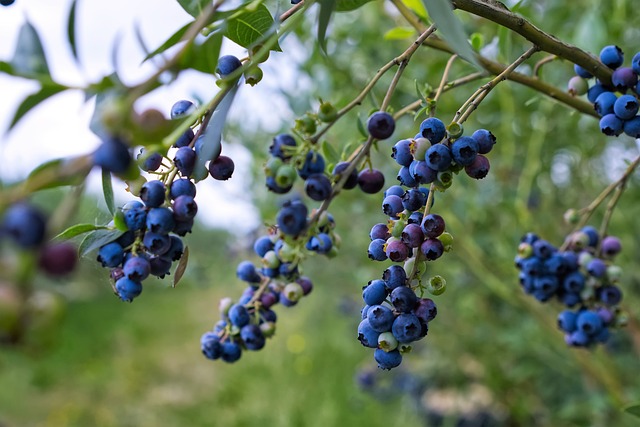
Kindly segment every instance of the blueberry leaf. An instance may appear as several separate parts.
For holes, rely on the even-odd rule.
[[[75,22],[76,14],[77,0],[73,0],[71,6],[68,17],[67,24],[67,35],[69,44],[73,57],[77,60],[78,58],[76,42],[76,27]]]
[[[318,18],[318,27],[317,31],[318,35],[318,42],[322,50],[326,52],[326,32],[333,13],[336,7],[337,0],[317,0],[320,4],[320,12]]]
[[[336,9],[335,7],[336,12],[346,12],[355,10],[367,3],[374,0],[337,0]]]
[[[85,256],[104,245],[113,241],[120,237],[125,232],[115,229],[98,229],[88,234],[79,245],[78,252],[81,257]]]
[[[188,264],[189,252],[188,246],[185,246],[183,253],[175,270],[172,285],[172,287],[176,287],[179,282],[183,276],[186,270]]]
[[[222,42],[222,33],[218,32],[211,35],[203,42],[199,44],[196,42],[192,43],[181,59],[181,62],[184,67],[193,69],[208,74],[213,74],[216,68]]]
[[[55,84],[43,84],[40,90],[27,96],[18,107],[9,125],[8,130],[12,129],[17,124],[21,118],[37,105],[50,97],[67,89],[69,89],[65,86],[53,83]]]
[[[325,159],[330,163],[336,163],[340,160],[340,156],[333,146],[326,141],[323,141],[321,147],[322,153]]]
[[[25,187],[25,191],[34,192],[39,190],[53,188],[63,186],[69,186],[80,185],[84,180],[90,171],[93,165],[90,156],[80,156],[82,157],[55,159],[44,163],[35,168],[29,175],[24,183]]]
[[[421,18],[426,20],[428,17],[427,11],[424,5],[421,0],[402,0],[402,3],[411,10],[417,15]]]
[[[267,37],[275,27],[274,20],[268,9],[264,4],[260,3],[255,9],[247,9],[238,14],[234,15],[228,19],[225,34],[226,37],[245,48],[249,48]],[[272,50],[281,51],[277,42],[272,46]]]
[[[11,64],[16,73],[21,75],[37,77],[39,75],[49,76],[49,70],[43,47],[39,36],[35,28],[30,22],[26,21],[21,27],[18,36],[18,40],[15,49]]]
[[[464,30],[461,22],[453,12],[452,6],[450,0],[423,0],[426,8],[430,16],[437,27],[438,31],[456,53],[479,69],[482,69],[476,59],[472,48],[467,40],[467,36]]]
[[[623,408],[624,411],[639,418],[640,418],[640,402],[635,402],[628,405]]]
[[[178,0],[178,2],[183,9],[188,13],[196,19],[209,2],[210,4],[210,0]]]
[[[111,215],[114,216],[116,211],[115,206],[113,190],[111,177],[111,173],[103,168],[102,173],[102,187],[106,205]]]
[[[81,224],[77,224],[70,227],[60,233],[53,238],[53,240],[68,240],[79,235],[87,233],[92,231],[99,230],[104,230],[109,229],[105,226],[100,226],[88,223]]]
[[[404,40],[415,36],[415,30],[410,27],[396,27],[391,29],[384,34],[384,40]]]
[[[191,22],[186,24],[178,30],[172,35],[160,46],[151,52],[152,53],[147,54],[143,61],[143,62],[159,54],[164,52],[168,49],[174,46],[180,42],[192,23]]]

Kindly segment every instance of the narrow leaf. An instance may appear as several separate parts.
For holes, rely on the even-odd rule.
[[[41,74],[49,76],[49,70],[41,41],[39,36],[35,28],[30,22],[26,21],[21,27],[19,33],[17,42],[11,63],[15,71],[20,74],[27,75],[36,75]]]
[[[630,404],[623,408],[624,411],[639,418],[640,418],[640,402],[635,402]]]
[[[150,53],[144,58],[143,62],[163,52],[179,43],[184,35],[187,31],[192,23],[193,22],[189,22],[179,29],[172,35],[160,46]]]
[[[210,3],[210,0],[177,0],[181,7],[188,13],[195,18],[197,18],[208,3]]]
[[[18,123],[21,118],[33,108],[45,100],[54,95],[69,88],[58,84],[54,84],[52,85],[43,85],[40,90],[26,97],[18,107],[9,125],[8,130],[10,130]]]
[[[429,15],[437,26],[438,32],[451,46],[454,51],[460,56],[478,68],[479,70],[482,69],[476,59],[472,48],[467,40],[467,36],[464,30],[461,22],[453,12],[452,6],[449,0],[423,0]]]
[[[182,278],[186,270],[188,264],[189,252],[188,246],[185,246],[183,253],[175,270],[172,285],[174,289]]]
[[[79,185],[83,182],[94,164],[89,156],[82,156],[74,158],[55,159],[44,163],[37,167],[30,173],[25,182],[25,190],[30,192],[63,186],[72,186]]]
[[[86,223],[81,224],[77,224],[70,227],[60,233],[54,237],[54,240],[67,240],[82,234],[101,229],[107,229],[107,227]]]
[[[78,250],[79,255],[83,257],[102,246],[115,240],[121,236],[125,232],[115,229],[98,229],[87,235],[80,244]]]
[[[356,10],[365,4],[375,0],[337,0],[336,9],[335,7],[336,12],[344,12]]]
[[[428,15],[427,16],[427,11],[424,5],[421,0],[402,0],[402,3],[411,10],[422,19],[427,19]]]
[[[415,36],[415,30],[410,27],[396,27],[391,29],[384,34],[384,40],[404,40]]]
[[[210,35],[202,44],[193,43],[181,59],[181,64],[185,67],[193,69],[208,74],[213,74],[215,71],[222,43],[223,34],[220,32]]]
[[[360,116],[359,115],[356,122],[357,124],[357,128],[360,133],[364,138],[368,138],[369,134]]]
[[[195,167],[194,176],[206,177],[205,162],[212,159],[215,155],[221,151],[221,143],[222,133],[226,119],[228,113],[238,89],[237,82],[232,89],[227,93],[213,113],[202,137],[203,141],[199,156]]]
[[[233,41],[243,47],[248,48],[266,38],[274,28],[274,20],[268,9],[264,4],[260,3],[254,10],[246,10],[238,14],[231,17],[227,20],[227,27],[224,35]],[[272,50],[280,51],[281,50],[277,42],[272,46]]]
[[[336,163],[340,160],[340,156],[333,146],[326,141],[323,141],[321,147],[323,155],[328,162],[331,163],[335,164]]]
[[[150,52],[145,42],[139,25],[137,21],[134,24],[134,33],[137,41],[141,49],[145,54],[145,56],[149,56]]]
[[[67,33],[69,45],[73,56],[77,61],[78,59],[77,49],[76,42],[76,31],[75,20],[76,16],[77,0],[73,0],[71,6],[69,13],[67,24]]]
[[[318,42],[321,49],[326,53],[326,32],[332,15],[336,7],[337,0],[317,0],[320,4],[320,10],[318,20]]]
[[[107,207],[111,215],[114,216],[116,211],[115,206],[113,190],[112,184],[111,173],[103,168],[102,173],[102,184],[105,201]]]

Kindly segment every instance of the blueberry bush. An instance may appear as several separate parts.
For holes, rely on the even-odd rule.
[[[639,28],[631,1],[612,4],[476,0],[303,0],[298,2],[177,0],[190,21],[151,49],[139,42],[156,71],[134,84],[124,84],[115,65],[111,73],[78,89],[53,78],[37,28],[27,21],[20,29],[13,56],[0,60],[0,73],[38,85],[38,89],[21,101],[7,129],[29,121],[28,111],[62,92],[80,91],[96,106],[89,126],[99,141],[94,150],[44,163],[21,180],[0,185],[0,342],[7,348],[33,348],[33,331],[62,304],[56,287],[90,264],[99,266],[87,278],[111,289],[120,312],[134,310],[159,281],[180,292],[199,276],[224,277],[236,287],[214,280],[217,310],[198,311],[203,327],[186,351],[200,353],[202,369],[222,370],[271,358],[296,315],[307,310],[324,319],[344,314],[349,329],[304,332],[321,353],[349,345],[368,352],[368,360],[351,373],[359,388],[379,399],[408,394],[423,422],[444,426],[451,415],[458,425],[612,425],[632,425],[640,414],[640,390],[634,374],[640,368],[639,273],[635,268],[639,152],[635,144],[640,135],[640,46],[635,45]],[[198,228],[199,190],[208,185],[224,186],[240,172],[225,146],[239,140],[253,155],[251,193],[265,223],[230,257],[229,245],[207,244]],[[163,108],[139,109],[139,101],[193,71],[208,75],[218,89],[209,100],[187,94]],[[232,108],[248,118],[257,104],[271,102],[259,88],[272,83],[289,105],[289,114],[267,105],[278,131],[268,132],[228,113]],[[99,173],[107,214],[81,215],[86,180]],[[66,25],[70,51],[81,66],[77,53],[76,8],[85,2],[72,0]],[[125,187],[130,199],[118,206],[113,185]],[[255,92],[249,104],[240,101],[239,92]],[[222,54],[230,43],[243,54]],[[233,229],[227,239],[247,239]],[[461,408],[458,400],[483,400]],[[333,375],[329,369],[315,380],[322,381]],[[290,72],[296,82],[278,80]]]

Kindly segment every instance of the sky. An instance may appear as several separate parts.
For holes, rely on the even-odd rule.
[[[113,0],[106,2],[78,0],[76,16],[76,38],[80,65],[74,60],[67,43],[67,19],[72,0],[17,0],[11,7],[0,7],[0,60],[9,61],[13,55],[19,29],[26,19],[32,23],[40,35],[53,79],[62,83],[81,87],[113,72],[112,53],[117,40],[117,69],[124,84],[136,84],[154,72],[155,68],[151,62],[142,63],[145,54],[136,40],[134,28],[138,27],[147,46],[152,49],[160,45],[175,31],[191,20],[175,0]],[[0,74],[0,158],[4,159],[0,179],[11,182],[24,178],[34,167],[50,159],[90,152],[100,143],[99,138],[89,131],[88,123],[93,111],[93,102],[85,102],[82,91],[70,91],[54,96],[31,111],[12,130],[7,131],[10,120],[22,99],[38,88],[37,84]],[[232,226],[248,231],[260,224],[259,214],[251,202],[247,186],[264,184],[250,182],[251,155],[239,144],[226,144],[223,137],[223,154],[230,156],[236,164],[234,175],[229,181],[220,182],[209,179],[198,183],[199,220],[206,225],[220,227]],[[230,112],[230,117],[247,117],[245,110],[249,105],[257,124],[267,134],[276,132],[269,120],[262,120],[275,110],[285,115],[291,114],[284,99],[275,95],[278,86],[269,82],[268,74],[278,65],[266,63],[264,67],[266,83],[252,87],[242,85]],[[209,99],[218,91],[214,77],[188,70],[170,85],[158,89],[140,100],[136,107],[143,109],[154,107],[168,115],[172,104],[179,99]],[[125,184],[115,179],[116,203],[123,203],[133,198],[124,190]],[[99,172],[95,171],[89,177],[89,190],[97,194],[101,192]],[[221,54],[245,55],[241,48],[225,40]],[[277,62],[277,57],[268,62]]]

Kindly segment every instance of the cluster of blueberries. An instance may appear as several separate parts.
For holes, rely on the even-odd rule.
[[[0,219],[0,245],[6,240],[11,242],[19,248],[26,251],[34,251],[37,256],[39,269],[46,274],[53,277],[65,276],[73,271],[77,262],[77,254],[75,246],[68,242],[57,242],[47,241],[47,216],[38,208],[29,202],[19,202],[9,206]]]
[[[516,266],[520,271],[519,282],[524,291],[543,303],[555,297],[569,309],[561,312],[558,318],[558,326],[565,334],[565,340],[569,346],[588,347],[596,343],[605,343],[610,337],[609,327],[622,326],[625,321],[618,306],[622,298],[622,293],[618,285],[622,270],[611,262],[621,250],[620,240],[613,236],[607,236],[601,239],[597,230],[589,225],[568,236],[560,249],[533,233],[526,234],[519,245]]]
[[[589,88],[589,81],[593,76],[589,71],[578,65],[574,65],[574,70],[577,75],[570,79],[568,86],[571,94],[578,95],[587,94],[587,98],[594,106],[595,110],[600,117],[600,130],[607,136],[618,136],[623,133],[636,138],[640,137],[640,121],[638,96],[640,92],[638,77],[640,73],[640,52],[636,53],[632,60],[631,67],[622,67],[624,60],[624,53],[618,46],[608,45],[601,50],[599,58],[602,63],[613,70],[611,85],[598,81]]]
[[[426,272],[426,262],[440,258],[444,252],[451,249],[452,236],[445,231],[445,222],[442,216],[429,212],[433,204],[433,196],[423,184],[434,184],[434,188],[443,191],[452,184],[453,176],[464,168],[468,175],[477,179],[485,178],[489,170],[489,163],[485,155],[492,149],[496,139],[491,132],[480,128],[469,137],[448,134],[446,127],[440,119],[433,117],[421,122],[420,131],[413,139],[402,139],[393,146],[392,156],[401,167],[397,177],[401,185],[393,185],[385,191],[381,209],[388,218],[387,222],[374,225],[370,232],[369,258],[378,261],[404,262],[404,267],[395,265],[386,270],[382,280],[373,280],[363,290],[364,307],[362,311],[362,320],[358,328],[358,338],[365,347],[376,348],[374,358],[381,369],[390,369],[400,365],[403,353],[409,349],[408,344],[424,337],[428,330],[428,322],[436,316],[434,301],[416,296],[416,290],[424,291],[421,281],[415,279]],[[375,121],[369,120],[369,131],[378,138],[393,132],[392,116],[379,114]],[[435,296],[443,292],[445,284],[443,277],[433,276],[425,288]],[[381,127],[385,132],[380,131],[380,123],[387,123]],[[372,130],[372,122],[377,123]]]
[[[304,145],[299,146],[294,137],[288,134],[279,134],[274,139],[269,148],[270,157],[266,163],[264,169],[266,177],[266,185],[269,190],[278,194],[286,194],[291,190],[298,177],[304,179],[304,190],[306,195],[314,201],[323,201],[332,196],[332,184],[339,180],[347,169],[351,166],[351,162],[340,162],[335,165],[331,174],[325,174],[326,163],[322,154]],[[379,192],[384,187],[384,175],[379,170],[371,169],[364,169],[359,174],[357,169],[353,168],[349,174],[342,188],[348,190],[359,186],[363,192],[371,194]]]
[[[175,152],[169,167],[162,168],[166,156],[157,152],[146,153],[142,151],[139,157],[141,169],[162,178],[147,181],[142,186],[139,194],[141,201],[130,201],[123,206],[115,216],[124,232],[115,240],[99,247],[97,259],[104,267],[110,268],[116,294],[124,301],[130,302],[142,292],[142,283],[150,274],[161,278],[170,273],[173,262],[181,259],[185,245],[180,237],[191,232],[198,209],[195,199],[196,191],[194,172],[199,158],[204,153],[202,133],[198,138],[190,126],[173,145]],[[114,173],[124,173],[132,161],[127,145],[115,137],[102,142],[94,154],[94,163]],[[206,152],[208,173],[216,180],[227,180],[233,175],[234,164],[231,158],[221,155],[222,146],[218,144]],[[196,110],[192,101],[180,100],[171,107],[171,119],[184,118]]]

